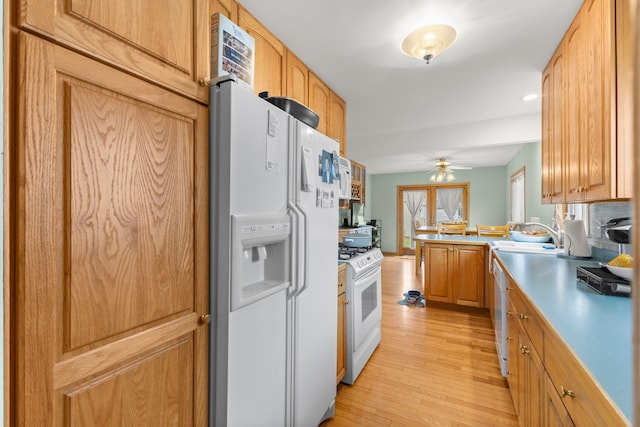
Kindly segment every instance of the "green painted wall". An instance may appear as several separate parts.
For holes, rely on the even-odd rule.
[[[506,199],[508,177],[505,166],[456,171],[456,182],[470,182],[469,224],[505,224],[507,220],[506,214],[507,210]],[[411,173],[368,175],[366,200],[369,217],[381,220],[382,228],[382,251],[387,252],[397,252],[396,234],[397,214],[397,186],[402,185],[429,184],[426,172]]]
[[[506,174],[508,182],[513,173],[525,165],[525,192],[526,196],[525,215],[527,222],[532,217],[539,217],[541,222],[550,226],[552,225],[552,219],[555,209],[555,205],[542,205],[541,200],[542,191],[541,186],[542,167],[541,146],[540,142],[525,144],[509,163],[506,168]],[[510,186],[506,185],[506,217],[510,218]]]
[[[543,223],[550,225],[554,213],[555,205],[542,205],[541,200],[541,160],[541,144],[538,142],[525,145],[505,167],[478,168],[456,172],[456,182],[470,182],[470,201],[469,224],[504,224],[510,219],[510,176],[525,165],[526,207],[526,218],[539,217]],[[382,220],[382,250],[386,252],[397,252],[396,234],[397,186],[402,185],[428,184],[426,173],[422,172],[393,174],[367,175],[365,217]]]

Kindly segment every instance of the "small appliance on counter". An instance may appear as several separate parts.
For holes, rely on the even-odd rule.
[[[619,254],[626,253],[624,245],[627,245],[631,243],[632,226],[632,222],[631,218],[627,217],[625,218],[615,218],[600,227],[605,230],[605,232],[608,238],[613,242],[617,243]]]
[[[601,267],[587,267],[579,266],[576,271],[577,279],[586,284],[600,294],[625,296],[630,297],[632,290],[632,286],[631,282],[613,274]]]
[[[631,296],[632,290],[632,282],[611,272],[607,265],[601,264],[601,267],[577,267],[577,278],[599,293],[609,295]],[[616,218],[601,226],[605,231],[609,239],[619,245],[619,254],[624,254],[625,245],[631,243],[631,229],[632,225],[631,218]]]

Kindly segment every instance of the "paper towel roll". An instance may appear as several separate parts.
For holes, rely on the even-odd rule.
[[[581,220],[564,220],[564,232],[565,240],[564,244],[565,254],[570,256],[585,257],[591,257],[591,248],[588,243],[584,226],[584,222]]]
[[[611,283],[611,288],[612,292],[622,293],[629,294],[631,293],[631,287],[630,285],[615,283]]]

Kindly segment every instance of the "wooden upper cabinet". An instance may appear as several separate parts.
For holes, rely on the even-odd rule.
[[[563,79],[563,56],[561,51],[557,51],[553,59],[544,71],[542,81],[542,137],[541,141],[542,151],[542,203],[556,203],[562,201],[563,195],[563,179],[564,139],[564,97],[555,95],[560,90]]]
[[[208,327],[199,320],[208,313],[208,130],[208,112],[205,106],[82,55],[23,32],[18,31],[15,72],[21,83],[16,87],[14,155],[10,167],[13,177],[9,182],[21,217],[13,217],[10,238],[21,262],[12,264],[12,343],[12,419],[15,425],[40,426],[87,425],[160,425],[203,426],[207,424]]]
[[[238,25],[250,34],[255,40],[254,86],[254,90],[256,94],[266,91],[272,96],[284,96],[286,92],[286,50],[284,45],[265,27],[243,7],[239,4],[238,9]]]
[[[18,26],[33,31],[100,60],[191,97],[206,102],[208,98],[208,89],[200,84],[200,80],[209,76],[209,15],[201,12],[209,9],[206,0],[73,0],[19,0],[16,8]]]
[[[338,141],[340,145],[340,156],[346,156],[346,102],[340,98],[337,94],[331,91],[329,101],[329,117],[327,135],[332,138]]]
[[[331,91],[311,70],[309,73],[309,100],[308,107],[318,114],[319,118],[318,131],[324,134],[328,134],[329,108],[330,95]]]
[[[632,197],[632,129],[633,125],[632,104],[632,37],[630,27],[629,0],[586,0],[583,4],[547,67],[553,69],[550,85],[544,80],[549,75],[543,74],[543,92],[551,87],[551,101],[543,103],[543,111],[547,105],[552,113],[543,112],[543,141],[548,136],[549,142],[543,144],[543,157],[552,156],[556,145],[563,145],[564,159],[558,163],[564,180],[562,195],[553,201],[548,195],[555,192],[546,188],[543,192],[543,201],[550,203],[600,201]]]
[[[562,93],[558,93],[558,97],[566,99],[565,103],[566,113],[563,121],[565,136],[564,141],[566,145],[565,174],[564,180],[566,192],[564,201],[571,202],[583,201],[585,193],[581,190],[584,186],[586,167],[585,156],[588,151],[585,146],[585,138],[586,130],[584,124],[588,114],[587,107],[589,99],[588,86],[585,79],[587,67],[586,60],[586,44],[587,26],[583,19],[576,19],[568,31],[564,41],[564,49],[566,60],[565,64],[566,72],[562,77],[565,88]]]
[[[586,73],[585,78],[588,100],[585,110],[587,114],[583,124],[585,131],[582,157],[584,166],[583,182],[584,201],[592,201],[609,199],[616,196],[615,163],[616,142],[615,137],[616,123],[615,90],[616,84],[615,65],[615,0],[587,0],[582,8],[583,14],[582,19],[587,27],[586,48]]]
[[[617,112],[617,198],[633,198],[633,128],[634,124],[633,105],[633,98],[634,94],[633,87],[633,50],[635,45],[633,42],[632,9],[630,0],[616,0],[616,65],[617,83],[616,94],[617,102],[616,106]]]
[[[209,13],[212,17],[215,13],[221,13],[228,18],[233,22],[237,24],[238,22],[238,3],[234,0],[209,0]]]
[[[306,106],[308,105],[309,97],[309,71],[307,66],[290,51],[288,49],[286,55],[287,60],[286,91],[286,96],[297,101]]]

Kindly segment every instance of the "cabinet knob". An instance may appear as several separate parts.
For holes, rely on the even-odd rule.
[[[508,336],[507,338],[506,336],[506,341],[511,341],[514,339],[512,337]]]
[[[521,353],[524,355],[529,354],[529,350],[527,346],[525,345],[521,345],[520,348]]]
[[[526,320],[530,317],[529,316],[521,313],[520,315],[519,313],[519,318],[522,320]]]
[[[210,322],[210,314],[204,314],[200,316],[199,320],[201,324],[209,324]]]
[[[511,316],[514,314],[510,311],[507,311],[506,314],[507,316]]]
[[[507,376],[512,376],[513,374],[513,372],[511,371],[507,371]]]
[[[568,397],[566,396],[573,398],[575,397],[575,392],[569,389],[565,389],[565,387],[563,386],[561,386],[561,396],[564,397]]]

